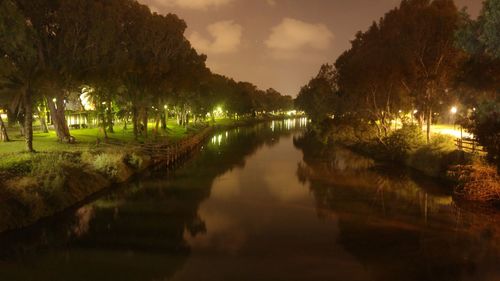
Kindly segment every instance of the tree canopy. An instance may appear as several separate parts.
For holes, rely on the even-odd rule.
[[[0,4],[0,106],[18,119],[25,129],[28,150],[32,150],[32,130],[33,116],[41,117],[47,107],[59,140],[69,142],[73,141],[65,118],[66,102],[74,93],[88,95],[100,117],[102,129],[112,130],[113,120],[119,113],[124,118],[131,116],[136,138],[140,135],[147,137],[148,121],[153,119],[165,129],[169,113],[174,112],[182,124],[187,124],[189,117],[204,119],[219,107],[224,106],[224,113],[229,116],[252,114],[256,112],[279,110],[290,107],[291,99],[273,90],[265,92],[248,82],[236,82],[229,78],[212,73],[205,65],[206,56],[196,52],[184,35],[187,26],[185,22],[174,14],[161,15],[150,11],[148,7],[133,0],[77,0],[73,1],[51,0],[30,1],[26,0],[3,0]]]

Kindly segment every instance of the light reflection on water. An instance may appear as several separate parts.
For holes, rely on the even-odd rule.
[[[274,122],[222,132],[213,137],[198,156],[175,173],[144,178],[83,207],[38,227],[0,239],[0,280],[222,280],[408,280],[412,281],[441,280],[498,280],[500,273],[498,269],[500,232],[498,228],[500,218],[494,214],[489,216],[457,207],[448,192],[439,184],[392,169],[379,168],[372,161],[340,148],[326,150],[300,136],[308,121],[303,119]]]

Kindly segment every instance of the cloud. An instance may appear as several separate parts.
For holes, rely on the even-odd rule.
[[[274,57],[278,59],[289,59],[297,56],[308,50],[319,51],[327,50],[331,46],[331,42],[334,38],[333,33],[323,24],[313,24],[290,18],[285,18],[281,23],[273,28],[269,37],[265,42],[266,46],[270,49]]]
[[[228,4],[234,0],[152,0],[151,6],[158,7],[177,7],[185,9],[192,9],[201,10],[209,8],[216,8]]]
[[[212,55],[232,53],[237,51],[241,44],[243,29],[241,25],[234,23],[235,22],[230,20],[228,21],[223,21],[217,22],[208,26],[207,30],[213,40],[208,39],[199,33],[194,31],[189,37],[191,44],[200,52]]]
[[[271,6],[275,6],[277,4],[276,0],[266,0],[267,4]]]

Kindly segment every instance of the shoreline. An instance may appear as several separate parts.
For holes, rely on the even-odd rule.
[[[49,172],[42,168],[40,173],[30,173],[22,175],[15,175],[0,183],[0,199],[3,203],[0,207],[0,234],[29,227],[37,223],[70,209],[107,190],[126,183],[132,179],[152,169],[168,169],[175,168],[192,157],[211,135],[219,131],[254,125],[275,120],[284,120],[298,117],[279,116],[277,117],[239,120],[235,120],[229,124],[207,126],[178,142],[171,144],[155,142],[145,145],[121,146],[93,149],[87,152],[63,152],[41,153],[36,156],[43,160],[42,166],[54,165]],[[56,159],[52,163],[51,158]],[[75,163],[66,163],[71,161]]]

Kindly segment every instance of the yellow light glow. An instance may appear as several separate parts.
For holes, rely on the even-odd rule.
[[[456,114],[458,111],[457,107],[455,106],[453,106],[450,111],[452,114]]]
[[[81,93],[80,98],[81,102],[83,106],[84,110],[94,110],[95,108],[91,102],[90,101],[89,95],[88,92],[86,92],[82,94]]]

